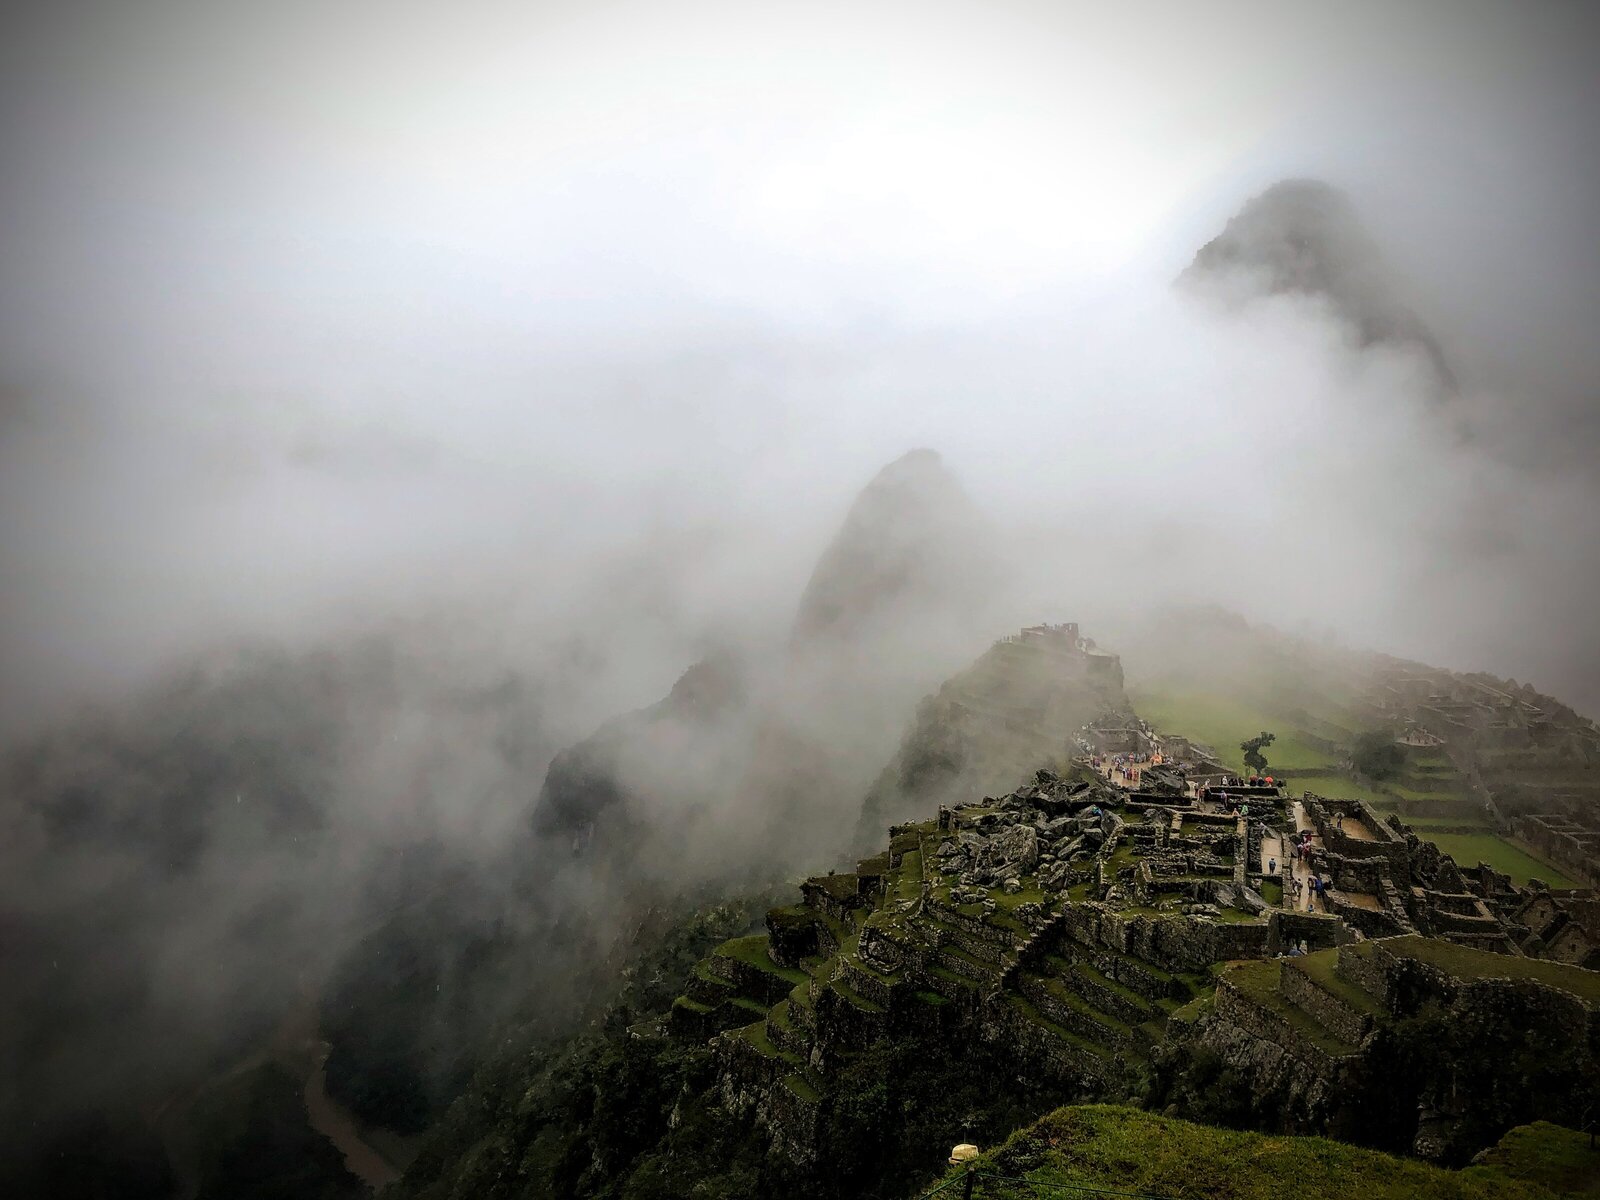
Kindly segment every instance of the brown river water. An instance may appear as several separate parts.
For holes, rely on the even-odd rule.
[[[190,1131],[190,1114],[203,1103],[206,1092],[229,1079],[272,1062],[303,1080],[302,1091],[309,1126],[340,1150],[347,1168],[375,1192],[397,1179],[414,1151],[415,1139],[405,1139],[388,1131],[365,1128],[350,1112],[327,1095],[325,1064],[330,1048],[317,1034],[315,1001],[310,998],[285,1017],[268,1046],[237,1063],[224,1072],[169,1097],[150,1116],[151,1124],[163,1141],[178,1179],[180,1200],[192,1200],[200,1188],[199,1169]],[[380,1150],[372,1142],[381,1142],[384,1148]]]

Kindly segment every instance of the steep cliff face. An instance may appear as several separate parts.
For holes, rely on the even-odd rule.
[[[1454,390],[1455,378],[1432,331],[1402,299],[1393,274],[1347,196],[1327,183],[1311,180],[1291,180],[1278,183],[1248,202],[1215,238],[1205,244],[1179,279],[1181,284],[1205,295],[1236,300],[1250,296],[1294,294],[1322,297],[1350,328],[1361,347],[1381,344],[1412,347],[1427,357],[1441,389]]]

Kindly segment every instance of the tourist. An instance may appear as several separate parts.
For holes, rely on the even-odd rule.
[[[1310,953],[1308,944],[1306,940],[1302,939],[1299,944],[1299,950],[1301,955],[1304,956]]]
[[[1268,869],[1268,874],[1276,874],[1278,867],[1276,857],[1269,858]]]
[[[1342,811],[1336,814],[1335,825],[1337,830],[1342,832],[1344,814]]]

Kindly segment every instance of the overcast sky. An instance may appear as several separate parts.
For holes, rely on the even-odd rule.
[[[670,589],[685,640],[768,611],[785,624],[806,573],[857,487],[905,448],[932,445],[1041,565],[1018,596],[1067,617],[1154,597],[1219,600],[1284,625],[1334,626],[1354,643],[1513,675],[1600,709],[1593,414],[1600,383],[1594,19],[1577,4],[1270,4],[195,3],[84,0],[35,7],[0,48],[0,397],[0,654],[6,727],[232,635],[306,638],[445,597],[571,617],[596,589]],[[1457,415],[1429,413],[1405,356],[1353,356],[1314,305],[1272,305],[1230,323],[1188,310],[1167,284],[1242,201],[1284,175],[1318,175],[1348,190],[1464,380]],[[1137,568],[1102,572],[1162,552],[1164,569],[1136,588]]]

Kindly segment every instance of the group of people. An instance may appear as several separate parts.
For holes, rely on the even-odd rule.
[[[1110,777],[1120,776],[1126,783],[1137,784],[1143,765],[1160,765],[1163,761],[1162,754],[1127,753],[1110,756],[1097,755],[1091,756],[1091,764],[1097,771],[1102,770]]]
[[[1314,900],[1319,897],[1325,897],[1327,892],[1327,883],[1313,870],[1304,881],[1297,875],[1291,876],[1291,886],[1295,901],[1295,907],[1299,908],[1301,900],[1305,901],[1306,911],[1312,911]]]
[[[1303,859],[1310,865],[1317,850],[1312,845],[1313,832],[1309,829],[1302,831],[1288,842],[1292,859],[1297,860]]]
[[[1224,792],[1218,798],[1225,811],[1229,813],[1236,813],[1248,819],[1249,815],[1249,804],[1247,800],[1231,796]]]
[[[1313,832],[1307,828],[1288,840],[1289,852],[1292,860],[1306,862],[1308,869],[1307,878],[1303,881],[1298,873],[1291,871],[1291,884],[1297,909],[1303,899],[1307,911],[1313,910],[1315,898],[1326,896],[1327,886],[1315,869],[1315,860],[1319,850],[1312,845]]]

